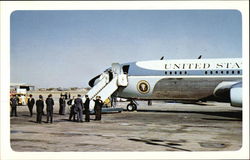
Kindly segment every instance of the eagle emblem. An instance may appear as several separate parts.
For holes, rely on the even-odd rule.
[[[137,85],[137,90],[141,93],[145,94],[149,92],[150,88],[150,86],[148,82],[144,80],[142,80],[138,82]]]

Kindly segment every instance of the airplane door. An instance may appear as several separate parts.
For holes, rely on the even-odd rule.
[[[127,74],[125,74],[123,73],[121,65],[118,63],[113,63],[112,66],[112,70],[114,74],[118,76],[118,78],[117,85],[120,86],[127,86],[128,84],[128,79]]]

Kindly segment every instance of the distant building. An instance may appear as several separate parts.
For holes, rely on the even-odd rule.
[[[23,83],[10,83],[10,91],[13,92],[17,92],[18,90],[22,90],[31,91],[35,90],[35,86],[34,85],[30,85]]]

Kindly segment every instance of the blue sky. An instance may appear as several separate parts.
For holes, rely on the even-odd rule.
[[[233,10],[129,10],[86,11],[17,11],[13,12],[10,19],[11,23],[10,33],[11,35],[11,51],[10,56],[11,82],[23,82],[32,84],[38,87],[88,87],[88,81],[93,77],[100,73],[114,62],[124,63],[133,61],[146,60],[153,60],[160,59],[163,55],[167,59],[182,59],[197,58],[200,54],[205,58],[215,58],[242,57],[242,25],[240,12]]]

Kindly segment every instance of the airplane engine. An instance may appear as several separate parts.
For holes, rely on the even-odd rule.
[[[238,107],[242,107],[242,82],[238,83],[232,86],[232,88],[230,90],[230,96],[231,106]]]

